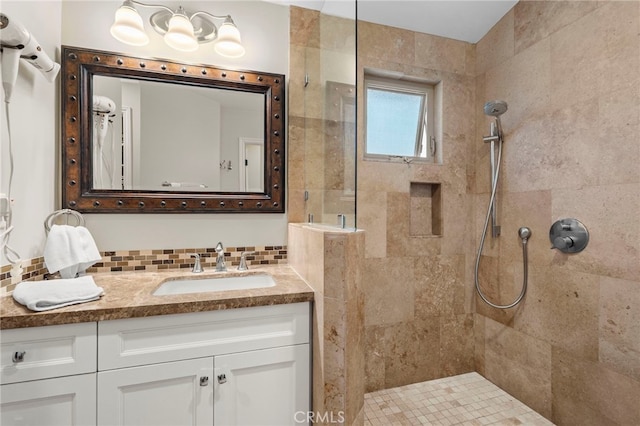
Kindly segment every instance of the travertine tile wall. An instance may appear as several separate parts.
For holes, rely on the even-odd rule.
[[[355,117],[345,119],[341,103],[355,100],[355,86],[348,83],[349,77],[328,68],[339,68],[347,61],[354,61],[355,39],[355,21],[323,15],[314,10],[290,7],[290,47],[288,165],[288,201],[290,264],[311,286],[315,292],[313,316],[313,410],[316,415],[315,424],[341,424],[357,426],[364,424],[364,301],[361,287],[364,252],[364,233],[318,225],[299,224],[306,221],[309,213],[314,214],[315,221],[334,224],[337,213],[347,214],[348,223],[353,227],[355,208],[353,190],[355,186],[354,149],[346,150],[344,136],[353,125]],[[309,83],[305,88],[305,73],[309,74]],[[305,202],[304,191],[310,194]]]
[[[290,265],[314,289],[313,334],[313,412],[318,414],[315,424],[340,424],[356,426],[364,424],[364,304],[362,288],[362,265],[364,257],[364,231],[345,231],[320,225],[290,224],[288,240],[291,252]]]
[[[422,79],[442,81],[443,165],[381,164],[362,160],[362,128],[359,133],[358,184],[358,226],[367,230],[364,270],[367,390],[385,388],[475,369],[558,424],[640,424],[640,198],[640,2],[551,2],[521,1],[476,45],[366,23],[358,22],[359,81],[365,67],[399,71]],[[487,133],[490,120],[481,113],[484,101],[503,98],[510,106],[503,119],[506,136],[498,210],[504,235],[496,242],[488,241],[481,264],[480,279],[488,294],[504,303],[518,294],[522,280],[522,256],[516,229],[526,224],[534,231],[529,244],[529,293],[523,305],[511,311],[498,311],[473,301],[473,264],[489,194],[488,150],[480,138]],[[411,182],[442,183],[442,237],[411,237],[409,190]],[[555,219],[575,217],[585,222],[591,233],[591,245],[582,253],[570,256],[549,250],[548,231]]]
[[[476,239],[480,233],[489,193],[488,151],[479,138],[488,132],[489,120],[481,115],[483,101],[502,98],[510,105],[503,117],[505,136],[499,207],[503,236],[487,248],[481,264],[481,280],[488,293],[505,303],[518,292],[522,281],[522,256],[516,232],[520,226],[527,225],[534,231],[529,244],[529,292],[522,306],[505,313],[476,302],[476,367],[484,376],[559,425],[640,425],[640,1],[601,2],[560,1],[556,2],[520,1],[476,46],[477,81],[474,114],[478,124],[474,139],[476,179],[473,183]],[[590,244],[583,253],[568,255],[549,249],[548,230],[554,221],[568,216],[581,220],[590,231]]]
[[[366,356],[366,390],[371,391],[473,371],[473,310],[468,263],[472,248],[473,200],[471,192],[474,171],[475,135],[475,46],[464,42],[358,21],[358,81],[362,82],[365,68],[398,72],[439,85],[438,114],[441,124],[437,136],[442,142],[442,164],[411,163],[370,161],[363,158],[362,83],[358,90],[358,184],[357,201],[358,227],[366,230],[364,271]],[[411,184],[415,187],[438,187],[440,210],[435,216],[439,222],[434,236],[421,235],[411,223]]]

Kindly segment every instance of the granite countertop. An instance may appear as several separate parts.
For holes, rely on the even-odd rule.
[[[41,312],[33,312],[15,301],[10,294],[0,297],[0,329],[6,329],[129,318],[227,309],[256,306],[304,302],[313,300],[313,291],[289,265],[261,265],[252,267],[249,271],[243,272],[232,270],[225,272],[205,271],[196,275],[187,270],[182,270],[98,273],[92,274],[96,284],[104,289],[104,294],[99,300]],[[250,275],[248,274],[269,273],[276,283],[274,287],[173,295],[153,296],[152,294],[164,281],[185,278],[199,279],[213,277]]]

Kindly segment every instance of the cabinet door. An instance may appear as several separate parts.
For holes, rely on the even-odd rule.
[[[120,425],[141,426],[182,425],[213,425],[213,357],[180,361],[107,371],[98,373],[98,425],[113,426]]]
[[[87,426],[96,424],[96,373],[4,385],[0,386],[0,422],[3,426],[20,425],[58,426],[69,425]]]
[[[248,426],[252,425],[267,426],[281,426],[306,424],[307,413],[310,409],[310,393],[309,344],[302,344],[219,356],[215,357],[215,385],[216,389],[214,410],[215,426]]]

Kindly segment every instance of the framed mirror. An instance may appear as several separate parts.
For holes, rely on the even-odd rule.
[[[214,212],[229,213],[284,212],[285,120],[285,75],[248,71],[223,69],[212,66],[136,57],[110,52],[63,46],[62,51],[62,147],[63,207],[86,213],[143,213]]]

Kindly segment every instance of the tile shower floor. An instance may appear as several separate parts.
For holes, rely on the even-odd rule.
[[[552,423],[480,375],[474,372],[365,394],[364,426],[418,425],[554,425]]]

